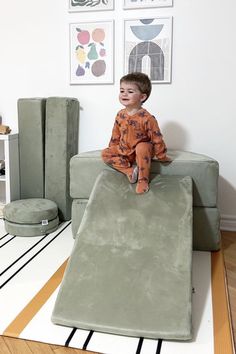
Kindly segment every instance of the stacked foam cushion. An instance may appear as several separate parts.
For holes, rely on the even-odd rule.
[[[69,220],[71,216],[71,208],[72,200],[69,194],[69,160],[78,150],[78,128],[79,104],[78,99],[58,97],[51,97],[46,99],[40,98],[19,99],[18,104],[19,138],[20,168],[20,194],[22,199],[16,202],[9,203],[4,209],[5,228],[11,234],[22,236],[32,236],[44,234],[54,231],[58,227],[59,220]],[[20,212],[15,212],[17,208]]]
[[[44,198],[44,165],[45,129],[45,119],[46,99],[36,98],[32,98],[28,99],[18,99],[18,117],[19,139],[19,150],[20,172],[20,199],[37,197],[40,198]]]
[[[220,249],[219,211],[217,205],[217,199],[219,168],[218,162],[212,158],[204,155],[191,152],[176,150],[167,150],[172,160],[172,163],[162,163],[156,160],[152,160],[151,173],[151,180],[158,174],[165,175],[191,176],[193,181],[193,248],[196,250],[204,250],[211,251]],[[101,151],[91,151],[76,155],[71,159],[70,168],[70,176],[71,180],[70,187],[70,192],[73,199],[72,210],[72,230],[75,238],[82,218],[82,217],[96,178],[103,169],[112,170],[109,166],[103,163],[101,156]]]
[[[79,104],[77,100],[73,99],[52,97],[52,98],[47,99],[46,108],[46,125],[45,160],[45,197],[54,201],[55,201],[59,209],[59,216],[61,220],[70,220],[71,216],[71,208],[72,200],[69,193],[69,164],[71,157],[77,153],[78,149],[78,124]]]
[[[37,198],[29,198],[31,199],[26,199],[14,201],[6,205],[4,210],[5,216],[5,227],[7,232],[13,235],[24,236],[35,236],[44,235],[52,232],[56,230],[58,226],[59,222],[58,213],[58,209],[56,203],[47,199]]]

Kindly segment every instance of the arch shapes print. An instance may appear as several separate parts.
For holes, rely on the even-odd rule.
[[[132,50],[129,55],[128,70],[129,73],[135,71],[148,73],[151,81],[164,81],[164,54],[160,46],[155,43],[151,41],[145,41],[137,44]],[[147,55],[151,59],[147,61],[144,60]]]
[[[152,83],[170,83],[171,81],[172,42],[172,17],[159,17],[161,18],[124,20],[124,31],[125,35],[124,52],[124,68],[125,74],[135,71],[140,71],[148,74],[151,79]]]

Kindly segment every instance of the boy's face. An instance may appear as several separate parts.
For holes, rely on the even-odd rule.
[[[126,107],[131,109],[134,108],[140,108],[143,101],[146,99],[147,95],[140,92],[140,91],[138,87],[135,83],[123,82],[120,85],[120,90],[119,99],[120,103]]]

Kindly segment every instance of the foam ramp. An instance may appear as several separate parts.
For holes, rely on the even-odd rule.
[[[129,184],[125,176],[114,171],[104,170],[97,178],[82,220],[75,243],[53,311],[52,320],[55,324],[116,334],[149,338],[156,338],[182,340],[187,340],[191,338],[191,298],[192,290],[191,277],[192,255],[192,182],[190,177],[166,176],[157,176],[150,182],[150,191],[146,194],[138,196],[135,192],[135,185]]]

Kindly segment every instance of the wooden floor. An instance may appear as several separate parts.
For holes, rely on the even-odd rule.
[[[231,311],[234,338],[236,338],[236,232],[232,232],[224,231],[222,234],[222,245],[224,256],[228,285],[229,299]],[[85,352],[77,349],[72,349],[58,346],[43,344],[35,342],[5,337],[0,337],[0,342],[1,354],[45,354],[81,354]]]

